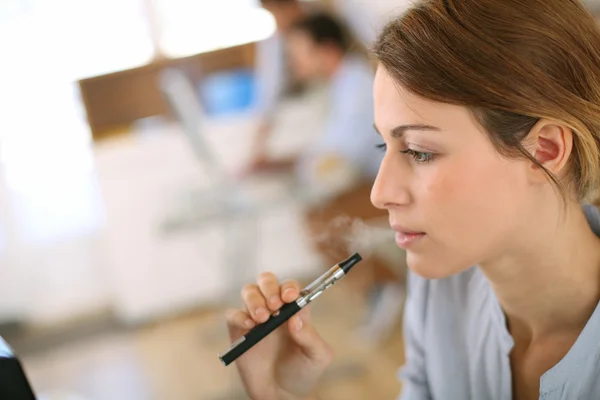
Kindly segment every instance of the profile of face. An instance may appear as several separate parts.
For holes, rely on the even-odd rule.
[[[419,275],[431,278],[442,278],[466,269],[472,266],[502,257],[511,246],[526,240],[521,233],[533,224],[528,218],[532,216],[542,197],[548,194],[547,184],[543,185],[531,178],[539,179],[541,171],[535,171],[531,161],[511,159],[501,156],[481,126],[477,123],[473,114],[465,107],[430,101],[401,88],[382,66],[378,68],[374,85],[375,124],[385,146],[385,155],[371,193],[371,201],[376,207],[388,210],[390,223],[396,233],[396,243],[406,250],[408,267]],[[555,147],[550,143],[548,147],[552,156]]]
[[[316,44],[309,35],[301,31],[294,31],[288,36],[286,50],[291,69],[296,77],[301,80],[309,80],[319,78],[322,72],[322,67],[323,61],[327,55],[327,46]]]

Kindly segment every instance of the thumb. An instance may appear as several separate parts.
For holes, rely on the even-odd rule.
[[[310,316],[308,310],[303,310],[289,320],[288,327],[292,339],[302,350],[305,355],[311,360],[321,364],[329,364],[333,357],[333,351],[328,343],[319,334],[310,320]]]

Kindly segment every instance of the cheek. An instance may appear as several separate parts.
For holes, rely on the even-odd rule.
[[[483,243],[496,241],[510,226],[519,202],[518,194],[521,190],[517,171],[512,164],[495,159],[483,157],[479,159],[471,159],[467,162],[454,161],[441,162],[434,168],[427,172],[428,176],[420,179],[416,196],[421,198],[416,200],[424,205],[422,218],[432,223],[432,235],[439,235],[442,242],[451,241],[456,245],[461,244],[456,242],[461,238],[476,246],[485,247]]]
[[[310,52],[304,52],[299,55],[299,61],[300,67],[303,73],[311,73],[314,69],[314,64],[313,57]]]
[[[296,75],[303,76],[306,74],[306,63],[305,63],[303,58],[296,54],[292,59],[292,65],[293,69],[296,74]]]
[[[490,203],[501,202],[512,196],[511,189],[518,185],[515,168],[511,163],[500,159],[493,155],[487,157],[483,156],[478,158],[468,157],[461,159],[445,159],[428,170],[426,166],[419,175],[417,179],[419,187],[418,191],[430,202],[434,202],[443,207],[445,205],[467,206],[474,203]]]
[[[464,199],[468,199],[473,197],[481,186],[482,180],[480,176],[472,171],[465,169],[463,165],[452,160],[446,159],[439,162],[431,166],[418,167],[416,175],[417,188],[415,194],[417,202],[423,202],[433,207],[448,207],[452,205],[457,205],[464,204]]]
[[[432,278],[441,278],[461,271],[497,255],[502,252],[505,240],[512,235],[511,218],[515,220],[513,209],[517,200],[511,199],[513,184],[510,171],[500,168],[492,162],[472,163],[468,166],[457,163],[441,163],[428,171],[424,170],[419,175],[419,184],[414,187],[413,195],[419,219],[430,237],[431,245],[427,251],[407,252],[407,264],[416,272]]]

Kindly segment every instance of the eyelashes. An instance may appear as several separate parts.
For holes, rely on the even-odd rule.
[[[411,149],[407,149],[402,151],[401,152],[401,153],[406,154],[410,156],[418,163],[426,163],[432,161],[435,157],[434,153],[422,152],[416,151]]]
[[[435,159],[435,153],[417,151],[409,148],[406,149],[399,152],[409,156],[417,163],[422,164],[430,162]],[[376,148],[382,151],[386,151],[387,147],[388,146],[384,143],[376,145]]]

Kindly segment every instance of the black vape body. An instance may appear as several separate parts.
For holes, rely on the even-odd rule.
[[[23,368],[20,361],[16,357],[8,345],[0,337],[0,400],[37,400]]]

